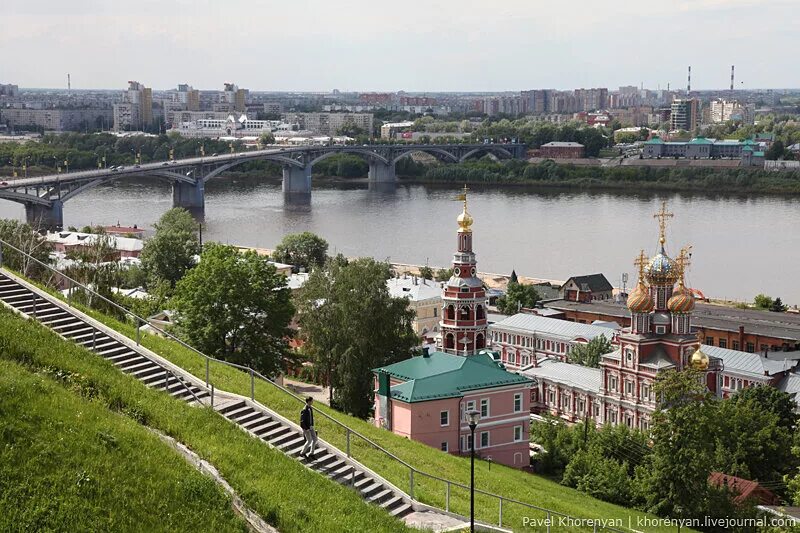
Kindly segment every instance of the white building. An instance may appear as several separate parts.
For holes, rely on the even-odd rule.
[[[741,102],[737,100],[726,100],[721,98],[712,101],[710,107],[710,117],[712,123],[722,123],[730,121],[738,121],[747,124],[753,124],[755,116],[755,105]]]
[[[489,337],[492,349],[500,352],[502,362],[512,369],[519,369],[537,365],[544,357],[565,361],[571,349],[578,344],[585,344],[601,335],[606,337],[610,342],[615,343],[618,333],[618,328],[579,323],[525,313],[519,313],[489,325]]]
[[[180,122],[169,131],[175,132],[184,137],[198,138],[203,137],[213,138],[226,137],[240,138],[247,137],[257,137],[264,133],[271,133],[275,135],[292,131],[294,126],[281,121],[269,120],[250,120],[246,115],[242,115],[237,119],[232,115],[227,115],[224,119],[218,116],[211,118],[199,118],[190,122]]]
[[[439,331],[439,323],[440,319],[439,312],[442,306],[442,287],[440,283],[419,277],[405,275],[401,277],[387,279],[387,287],[391,296],[397,298],[405,298],[409,300],[408,308],[415,312],[413,327],[415,332],[423,338],[432,339]]]

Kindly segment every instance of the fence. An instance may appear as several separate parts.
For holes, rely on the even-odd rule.
[[[460,491],[465,491],[468,497],[470,489],[468,485],[419,470],[370,439],[320,409],[315,411],[325,419],[327,428],[335,430],[334,439],[325,434],[325,440],[344,449],[347,456],[371,468],[390,481],[399,470],[407,471],[408,488],[407,493],[413,500],[458,514],[469,515],[468,500],[465,511],[456,498]],[[3,267],[3,246],[11,249],[44,267],[68,284],[67,303],[71,306],[71,293],[77,287],[90,293],[132,320],[136,327],[136,345],[141,343],[140,327],[146,324],[166,337],[203,358],[205,362],[205,382],[210,391],[213,404],[214,388],[212,377],[212,364],[219,364],[239,370],[249,375],[249,397],[255,402],[256,381],[260,381],[269,385],[297,402],[298,407],[305,404],[305,399],[250,367],[229,362],[206,355],[169,332],[150,323],[132,312],[14,246],[0,239],[0,267]],[[497,508],[497,526],[508,525],[508,520],[504,521],[504,512],[514,506],[524,509],[533,524],[537,524],[539,530],[543,526],[548,533],[558,520],[563,520],[570,524],[580,524],[572,528],[596,531],[624,532],[619,529],[603,525],[600,521],[576,517],[475,488],[476,509]],[[375,461],[378,457],[390,460],[387,467],[385,462]],[[383,471],[375,467],[376,463],[384,465]],[[403,488],[402,484],[395,483],[398,487]],[[418,497],[424,494],[424,500]],[[355,456],[360,451],[360,458]]]

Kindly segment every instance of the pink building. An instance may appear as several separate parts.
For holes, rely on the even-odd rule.
[[[485,351],[467,357],[439,352],[429,353],[374,370],[376,377],[375,408],[375,424],[401,435],[453,454],[467,454],[471,449],[472,443],[465,413],[476,409],[482,415],[475,433],[476,456],[509,466],[526,467],[529,463],[530,389],[534,382],[526,377],[508,372],[502,368],[489,352]]]

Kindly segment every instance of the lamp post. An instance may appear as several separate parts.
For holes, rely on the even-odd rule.
[[[470,532],[474,533],[475,529],[474,522],[474,471],[475,449],[475,430],[480,419],[480,412],[473,410],[467,413],[468,426],[469,426],[471,434],[471,444],[470,448],[471,456],[470,499]]]

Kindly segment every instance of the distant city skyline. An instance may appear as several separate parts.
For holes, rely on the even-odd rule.
[[[233,0],[224,3],[207,0],[142,1],[135,4],[82,0],[66,3],[51,0],[35,0],[6,7],[0,45],[5,51],[0,83],[14,83],[27,88],[66,88],[67,73],[71,74],[73,89],[123,89],[131,78],[160,91],[186,82],[200,89],[219,89],[226,80],[255,91],[340,91],[491,92],[546,88],[609,87],[632,85],[675,90],[686,88],[686,67],[692,64],[692,90],[728,88],[731,64],[737,65],[736,89],[789,88],[800,86],[787,58],[797,40],[792,30],[800,25],[800,15],[793,0],[699,0],[654,4],[618,0],[602,4],[589,0],[542,4],[513,0],[495,6],[484,2],[444,0],[436,3],[409,0],[401,6],[355,0],[335,2],[307,1],[256,4]]]

